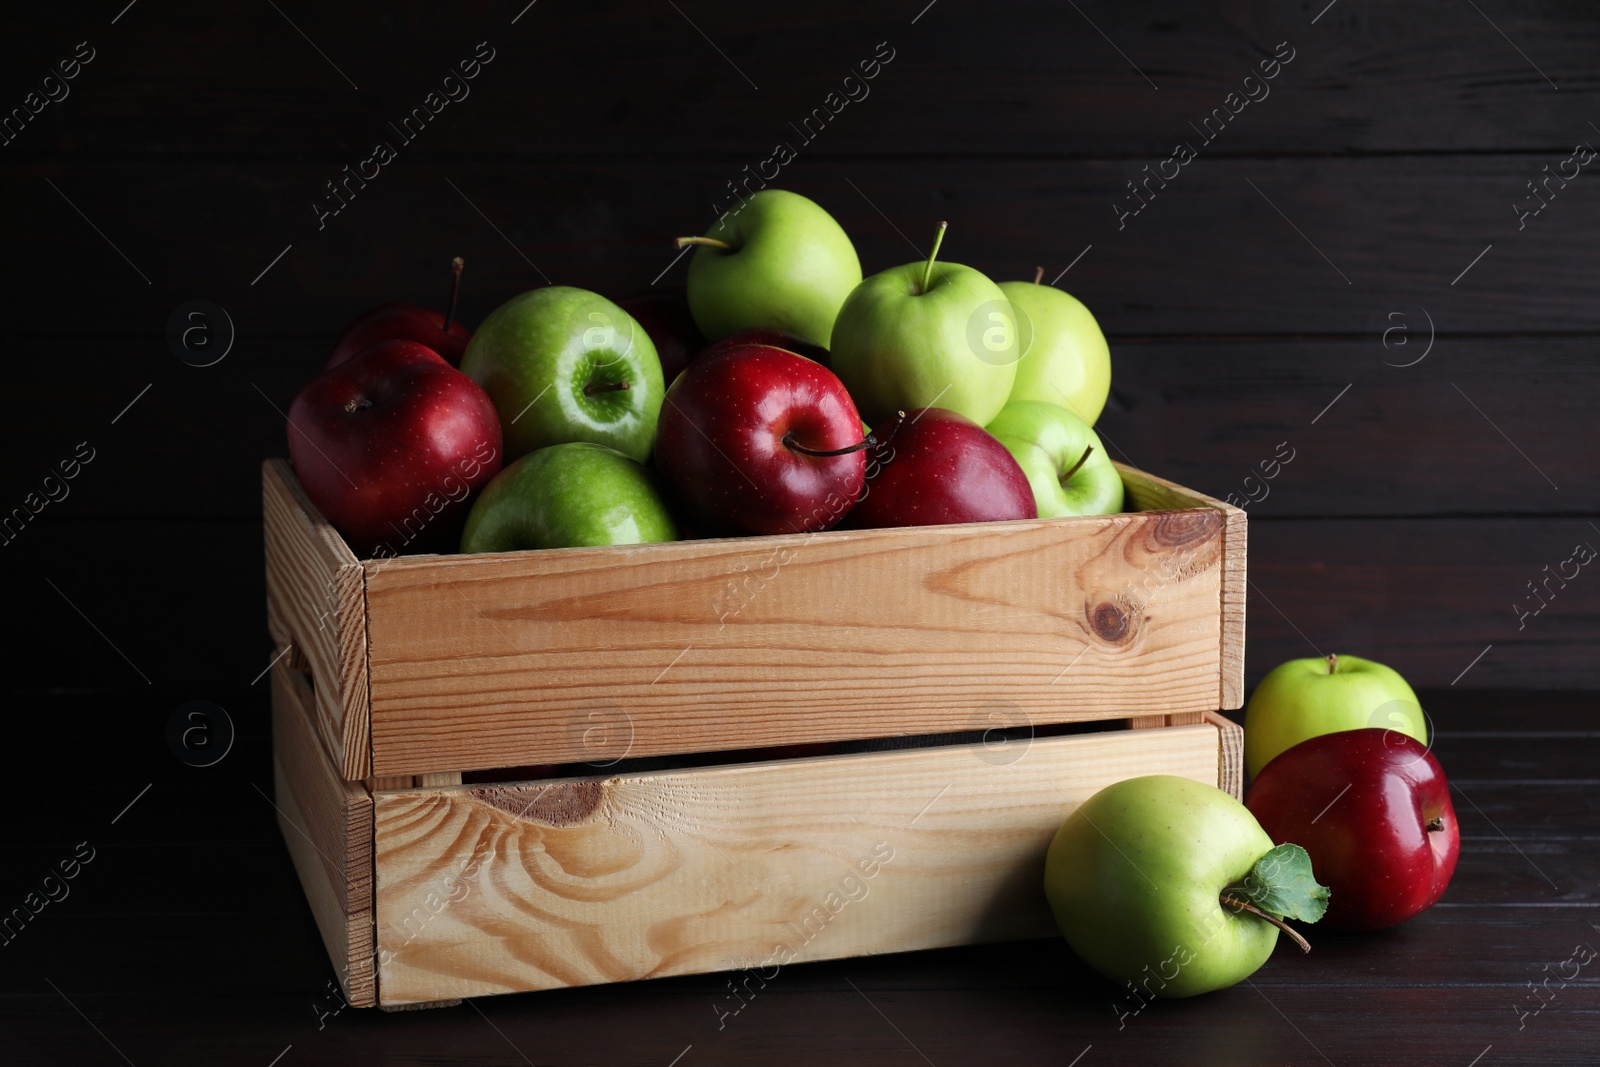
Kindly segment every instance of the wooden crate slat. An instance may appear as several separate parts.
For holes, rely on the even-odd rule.
[[[1121,475],[1125,491],[1125,503],[1130,511],[1139,512],[1171,510],[1216,505],[1221,503],[1205,495],[1121,462],[1113,460],[1113,465]]]
[[[1245,696],[1244,674],[1247,591],[1247,514],[1242,510],[1227,504],[1218,504],[1224,513],[1224,556],[1221,580],[1221,659],[1219,709],[1234,710],[1243,707]]]
[[[1219,786],[1219,726],[1204,725],[1035,739],[1021,754],[969,745],[650,773],[610,779],[382,792],[374,795],[380,1000],[392,1004],[723,970],[766,975],[783,962],[863,955],[1048,934],[1053,929],[1041,887],[1044,851],[1063,818],[1075,805],[1113,781],[1148,773],[1179,774]]]
[[[405,557],[366,564],[374,774],[387,775],[582,761],[812,741],[942,732],[989,725],[984,709],[1039,723],[1211,710],[1217,707],[1223,514],[1194,494],[1150,480],[1146,498],[1188,510],[932,528],[928,527],[492,555]]]
[[[1129,729],[1153,729],[1172,726],[1194,725],[1205,721],[1206,712],[1184,712],[1172,714],[1129,717],[1127,724]]]
[[[271,669],[275,795],[279,825],[347,1001],[356,1007],[376,1004],[373,909],[373,812],[370,794],[361,783],[347,781],[337,773],[314,729],[315,712],[310,685],[302,674],[281,663]]]
[[[1223,566],[1220,589],[1220,683],[1218,706],[1226,711],[1242,708],[1244,697],[1244,657],[1247,562],[1247,514],[1244,510],[1170,481],[1114,461],[1122,476],[1129,501],[1139,511],[1202,506],[1212,507],[1223,514]]]
[[[263,463],[263,501],[269,630],[279,651],[292,644],[294,658],[308,665],[315,684],[317,728],[343,776],[353,781],[371,775],[366,633],[363,567],[342,538],[309,501],[287,462],[276,458]]]
[[[1219,732],[1218,773],[1218,786],[1242,802],[1244,798],[1244,732],[1242,727],[1217,712],[1206,712],[1205,721],[1215,726]]]

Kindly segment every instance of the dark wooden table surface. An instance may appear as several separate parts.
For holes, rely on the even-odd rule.
[[[13,702],[9,717],[36,726],[83,769],[66,779],[46,758],[14,759],[4,792],[10,814],[6,909],[84,841],[94,853],[67,888],[0,951],[0,1064],[399,1064],[820,1064],[1108,1063],[1414,1065],[1592,1064],[1600,1060],[1600,965],[1567,962],[1600,946],[1600,735],[1596,694],[1424,693],[1436,730],[1436,752],[1453,781],[1463,835],[1461,867],[1443,901],[1428,913],[1390,932],[1362,936],[1310,930],[1315,950],[1305,958],[1286,944],[1247,984],[1187,1002],[1159,1002],[1118,1024],[1115,987],[1094,975],[1057,939],[791,966],[719,1026],[727,980],[716,975],[480,999],[453,1008],[401,1013],[345,1008],[327,992],[332,972],[274,821],[265,698],[258,686],[225,703],[239,733],[228,756],[210,768],[185,767],[169,753],[163,731],[173,702],[162,693],[132,704],[61,695]]]

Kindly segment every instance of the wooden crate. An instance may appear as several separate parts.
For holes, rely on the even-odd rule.
[[[1114,516],[473,556],[360,560],[310,504],[284,462],[264,467],[269,626],[280,651],[272,671],[276,780],[282,829],[349,1004],[399,1007],[490,994],[729,969],[761,982],[784,963],[1041,935],[1052,929],[1040,886],[1046,843],[1071,808],[1107,784],[1136,774],[1173,773],[1241,791],[1241,731],[1214,711],[1241,705],[1246,522],[1240,510],[1123,467],[1132,512]],[[798,757],[770,747],[912,737],[914,747]],[[994,727],[1012,727],[1003,746],[970,739]]]

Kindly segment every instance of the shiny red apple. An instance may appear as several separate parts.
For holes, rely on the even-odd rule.
[[[1028,479],[1007,448],[978,424],[952,411],[930,407],[900,413],[873,430],[874,443],[868,455],[866,495],[850,513],[845,524],[853,528],[929,525],[1037,518],[1037,507]]]
[[[448,310],[444,312],[400,302],[385,304],[367,311],[350,323],[340,335],[325,365],[325,370],[339,366],[364,350],[381,342],[393,340],[413,341],[433,349],[451,366],[458,366],[472,333],[454,316],[459,290],[462,260],[458,257],[451,262],[454,276]]]
[[[1294,842],[1308,850],[1317,881],[1331,888],[1329,909],[1321,925],[1357,930],[1374,930],[1393,926],[1431,907],[1442,896],[1456,867],[1461,842],[1448,782],[1438,762],[1421,742],[1396,730],[1366,728],[1323,734],[1295,745],[1268,761],[1252,784],[1245,804],[1275,843]]]
[[[502,432],[493,403],[478,385],[428,347],[411,341],[388,341],[368,349],[304,386],[288,410],[288,443],[291,460],[308,497],[363,556],[437,550],[455,543],[471,493],[501,469]]]
[[[830,353],[826,348],[775,329],[760,327],[753,327],[739,330],[705,348],[700,356],[729,347],[750,344],[760,344],[783,349],[803,356],[825,367],[829,366]]]
[[[617,301],[618,305],[636,320],[654,344],[662,369],[664,383],[669,386],[688,363],[707,345],[691,315],[685,295],[680,291],[666,289],[648,291]]]
[[[865,465],[860,417],[844,386],[828,369],[791,352],[767,346],[730,347],[691,362],[665,394],[654,445],[654,464],[679,504],[686,521],[701,534],[806,532],[830,528],[842,518],[862,492]]]

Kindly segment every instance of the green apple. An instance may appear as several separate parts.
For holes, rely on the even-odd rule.
[[[1256,687],[1247,704],[1245,723],[1245,765],[1252,778],[1274,757],[1299,743],[1322,734],[1366,728],[1382,728],[1412,737],[1424,745],[1428,745],[1426,718],[1414,692],[1400,674],[1383,664],[1352,656],[1331,655],[1325,658],[1305,658],[1285,662],[1268,673]]]
[[[1124,487],[1120,475],[1088,422],[1060,405],[1034,400],[1010,400],[986,427],[1013,455],[1029,480],[1040,517],[1111,514],[1123,509]]]
[[[953,411],[985,426],[1003,407],[1015,382],[1018,351],[1015,314],[1000,287],[977,270],[956,264],[935,262],[946,227],[940,223],[929,260],[891,268],[864,280],[847,298],[834,324],[830,345],[830,367],[842,380],[867,422],[885,422],[901,411],[934,406]]]
[[[1044,886],[1058,926],[1075,952],[1104,976],[1127,985],[1142,1000],[1151,997],[1187,997],[1233,985],[1256,971],[1274,951],[1283,915],[1315,921],[1326,908],[1327,891],[1309,878],[1309,857],[1296,844],[1277,847],[1248,810],[1233,797],[1209,785],[1182,777],[1155,775],[1124,780],[1101,790],[1074,810],[1057,832],[1047,852]]]
[[[1092,313],[1076,298],[1056,287],[1039,284],[1042,268],[1033,282],[1011,281],[998,285],[1015,309],[1019,339],[1020,357],[1010,399],[1044,401],[1071,409],[1091,426],[1097,421],[1109,395],[1111,376],[1110,351],[1104,335]]]
[[[686,286],[691,315],[707,340],[713,342],[744,328],[769,328],[826,348],[839,307],[863,276],[853,243],[832,216],[810,199],[784,190],[764,189],[752,195],[738,210],[724,214],[705,236],[678,238],[679,246],[699,245],[691,261]]]
[[[610,446],[641,462],[649,455],[664,394],[663,374],[654,345],[642,327],[623,309],[596,293],[571,287],[552,286],[520,294],[495,309],[473,334],[459,368],[481,386],[493,402],[502,424],[506,460],[563,442],[588,441]]]
[[[485,488],[469,513],[460,543],[462,553],[649,543],[676,540],[679,532],[649,471],[643,465],[615,449],[589,442],[571,442],[540,449],[522,457],[500,472]]]

